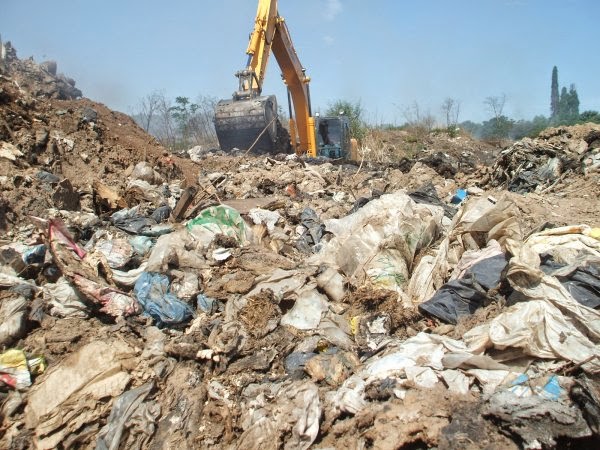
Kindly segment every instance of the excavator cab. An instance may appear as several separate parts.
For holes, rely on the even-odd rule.
[[[334,159],[345,158],[349,158],[351,145],[349,120],[347,116],[337,116],[321,117],[319,116],[315,117],[315,123],[317,135],[317,155]]]

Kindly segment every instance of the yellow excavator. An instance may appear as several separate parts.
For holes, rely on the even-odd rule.
[[[246,52],[247,56],[246,67],[235,74],[238,79],[238,90],[233,94],[233,98],[219,101],[215,111],[215,127],[221,150],[228,151],[234,149],[249,150],[255,153],[274,153],[294,151],[296,154],[311,157],[323,156],[331,158],[352,158],[355,141],[350,138],[349,118],[341,112],[339,116],[331,117],[312,116],[309,80],[295,50],[285,21],[278,13],[277,0],[259,0],[255,23]],[[277,101],[274,95],[262,95],[262,88],[271,51],[275,57],[282,73],[282,78],[287,87],[289,114],[289,133],[279,121]]]

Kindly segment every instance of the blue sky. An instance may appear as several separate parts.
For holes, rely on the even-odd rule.
[[[548,115],[552,66],[558,65],[560,86],[575,84],[581,101],[580,110],[600,110],[600,60],[597,55],[599,0],[279,0],[279,12],[286,20],[300,58],[312,79],[311,88],[314,110],[323,110],[337,98],[360,101],[371,122],[403,123],[405,107],[417,102],[422,110],[440,116],[440,105],[447,96],[461,101],[460,120],[484,120],[490,117],[483,103],[486,97],[506,94],[505,113],[514,118],[529,118],[539,114]],[[100,2],[57,0],[2,0],[0,6],[0,32],[3,40],[11,40],[22,58],[33,56],[35,60],[56,59],[60,71],[75,79],[85,96],[124,112],[133,112],[140,98],[155,90],[163,90],[170,97],[181,95],[195,99],[199,94],[223,98],[229,97],[236,87],[234,72],[242,68],[246,59],[244,54],[256,9],[257,0],[186,1],[130,0],[105,0]],[[274,57],[269,67],[264,92],[276,94],[281,104],[286,98]]]

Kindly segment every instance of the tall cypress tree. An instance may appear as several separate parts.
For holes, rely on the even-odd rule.
[[[552,72],[551,96],[551,118],[554,119],[558,118],[559,114],[559,96],[558,73],[557,68],[558,67],[554,66]]]
[[[576,119],[579,115],[579,109],[580,103],[576,89],[574,84],[571,84],[569,91],[569,114],[572,119]]]
[[[558,108],[557,120],[563,122],[568,120],[569,116],[569,110],[570,96],[567,89],[564,85],[561,89],[560,97],[559,101]]]

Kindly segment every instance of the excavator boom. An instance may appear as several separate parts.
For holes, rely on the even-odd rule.
[[[259,0],[254,26],[246,52],[248,56],[245,68],[235,74],[239,81],[238,90],[233,94],[233,98],[218,102],[215,114],[215,127],[221,148],[226,151],[235,148],[246,150],[250,149],[256,153],[288,151],[290,144],[297,153],[307,153],[312,156],[316,156],[315,125],[311,110],[309,86],[310,78],[306,76],[292,43],[285,21],[278,13],[277,0]],[[282,72],[293,106],[290,110],[290,137],[277,118],[277,104],[274,96],[262,96],[262,88],[271,51],[275,57]]]

